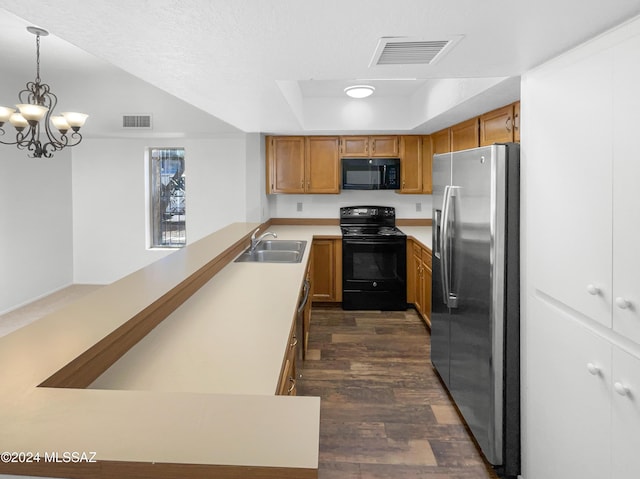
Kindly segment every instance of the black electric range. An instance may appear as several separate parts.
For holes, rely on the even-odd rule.
[[[395,208],[383,206],[354,206],[340,208],[340,224],[342,232],[343,296],[343,309],[352,310],[405,310],[407,306],[406,299],[406,235],[395,226]]]

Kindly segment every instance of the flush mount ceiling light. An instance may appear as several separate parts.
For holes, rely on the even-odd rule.
[[[355,85],[347,87],[343,91],[349,96],[353,98],[365,98],[374,93],[375,87],[368,85]]]
[[[68,146],[75,146],[81,142],[82,136],[78,130],[83,126],[88,115],[74,112],[64,112],[57,116],[53,116],[53,111],[57,103],[57,97],[51,91],[49,85],[41,82],[40,75],[40,37],[49,35],[47,31],[37,27],[30,26],[26,29],[36,36],[36,76],[35,81],[26,83],[26,89],[19,92],[18,97],[20,103],[16,105],[18,112],[13,108],[0,106],[0,138],[5,135],[4,124],[8,121],[13,125],[16,131],[15,141],[4,141],[0,139],[0,143],[8,145],[16,145],[18,149],[27,149],[34,158],[51,157],[55,151],[59,151]],[[58,130],[56,135],[51,127],[51,123]],[[68,130],[72,130],[71,134],[67,136]]]

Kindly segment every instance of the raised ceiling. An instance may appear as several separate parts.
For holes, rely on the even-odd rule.
[[[63,3],[42,0],[16,1],[0,0],[0,45],[0,69],[9,78],[33,71],[33,38],[23,29],[27,23],[43,27],[53,34],[43,41],[43,56],[57,58],[49,70],[53,78],[74,78],[55,88],[71,95],[99,78],[102,89],[121,84],[126,76],[146,83],[214,117],[206,126],[207,130],[282,133],[348,131],[431,132],[449,121],[518,99],[520,74],[613,26],[640,13],[640,0],[539,0],[530,2],[507,0],[203,0],[67,0]],[[391,37],[431,42],[455,37],[458,41],[432,64],[369,65],[381,39]],[[375,95],[365,100],[349,100],[342,91],[347,84],[369,82],[376,87]],[[122,87],[110,94],[117,98]]]

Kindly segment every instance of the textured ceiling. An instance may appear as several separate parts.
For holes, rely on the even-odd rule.
[[[0,67],[8,76],[22,60],[15,52],[27,50],[27,59],[32,62],[33,38],[24,33],[24,24],[35,24],[51,31],[46,48],[65,52],[58,60],[68,74],[78,71],[79,80],[93,68],[105,78],[115,71],[140,79],[221,120],[211,128],[271,133],[341,130],[412,131],[435,129],[447,111],[485,107],[518,98],[518,81],[504,81],[639,13],[640,0],[538,0],[534,1],[492,0],[159,0],[67,0],[63,2],[0,0],[0,41]],[[397,36],[434,40],[461,34],[464,38],[434,65],[389,65],[368,67],[380,37]],[[345,85],[361,80],[376,81],[377,93],[369,99],[366,122],[352,118],[348,124],[342,117],[351,102],[341,93]]]

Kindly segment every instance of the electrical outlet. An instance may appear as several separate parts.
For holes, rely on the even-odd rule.
[[[301,202],[297,202],[296,209],[297,207],[297,212],[302,212],[303,210],[303,203]]]
[[[422,203],[418,202],[416,204],[416,212],[421,212],[422,210]]]

